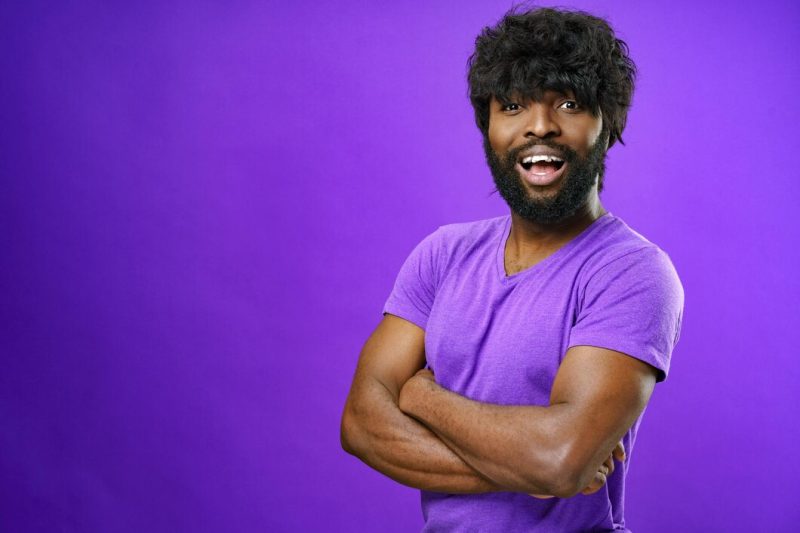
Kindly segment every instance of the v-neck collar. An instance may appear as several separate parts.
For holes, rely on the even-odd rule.
[[[548,264],[556,260],[567,253],[598,228],[601,227],[615,218],[610,212],[606,212],[595,220],[580,233],[559,248],[551,254],[535,264],[519,272],[510,275],[506,275],[505,266],[505,249],[507,241],[510,236],[511,222],[511,214],[506,217],[505,225],[497,246],[496,257],[497,274],[501,283],[515,283],[520,280],[543,268]]]

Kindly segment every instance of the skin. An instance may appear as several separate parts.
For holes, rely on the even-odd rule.
[[[425,490],[454,493],[481,493],[501,490],[500,486],[493,483],[470,466],[438,438],[434,432],[399,409],[400,390],[425,364],[424,331],[412,323],[392,315],[386,315],[368,339],[361,353],[342,419],[341,435],[343,448],[370,466],[402,484]]]
[[[480,493],[512,490],[511,488],[492,481],[472,467],[442,441],[432,430],[399,409],[400,391],[425,365],[424,330],[401,318],[387,314],[367,341],[361,353],[342,419],[342,445],[345,450],[358,457],[370,466],[404,485],[430,491],[453,493]],[[613,461],[609,452],[604,467],[598,466],[595,477],[584,488],[586,495],[602,487],[613,468]],[[545,496],[552,494],[542,486],[526,492]],[[620,445],[614,456],[621,461],[624,457],[624,451]],[[413,399],[409,394],[413,389],[405,389],[406,399]]]
[[[503,406],[477,402],[440,387],[425,366],[424,331],[413,323],[386,314],[363,348],[342,418],[342,444],[344,449],[400,483],[425,490],[455,493],[477,493],[499,491],[523,492],[539,497],[571,497],[581,492],[587,495],[600,489],[614,470],[613,456],[620,460],[625,456],[619,442],[646,406],[655,384],[656,369],[625,354],[597,347],[575,346],[566,353],[556,377],[548,406]],[[571,147],[583,157],[600,138],[603,119],[582,108],[570,95],[547,91],[537,101],[491,102],[488,137],[492,148],[500,156],[533,140],[548,140]],[[518,273],[551,255],[605,213],[594,185],[582,207],[572,216],[558,224],[540,225],[512,214],[512,227],[505,249],[506,274]],[[562,180],[542,187],[525,184],[532,198],[546,198],[557,192]]]
[[[538,101],[517,98],[505,103],[492,99],[490,110],[488,137],[492,149],[502,158],[511,150],[533,141],[551,141],[571,147],[582,157],[586,157],[591,147],[597,142],[607,143],[606,139],[601,139],[602,119],[581,106],[570,93],[564,94],[554,91],[546,91]],[[571,217],[556,225],[542,225],[523,218],[512,211],[512,227],[505,251],[506,271],[509,275],[530,267],[553,253],[580,233],[606,212],[600,201],[596,182],[584,205]],[[534,186],[522,180],[532,199],[540,200],[554,197],[563,182],[563,175],[561,179],[547,186]]]

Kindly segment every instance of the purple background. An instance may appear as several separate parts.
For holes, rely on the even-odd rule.
[[[5,2],[0,9],[0,177],[0,356],[0,530],[120,532],[229,531],[415,531],[422,523],[417,493],[374,472],[339,449],[338,422],[360,347],[377,321],[400,264],[414,245],[440,224],[502,215],[508,211],[492,187],[465,91],[465,62],[479,29],[499,19],[509,2],[466,2],[173,3]],[[604,205],[670,254],[686,287],[686,311],[670,379],[656,388],[634,454],[627,495],[627,520],[636,532],[792,531],[800,521],[798,318],[798,165],[800,6],[795,2],[663,2],[644,5],[632,1],[571,3],[608,18],[630,46],[641,72],[625,140],[610,152]]]

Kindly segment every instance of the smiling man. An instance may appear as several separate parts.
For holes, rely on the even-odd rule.
[[[384,317],[363,348],[342,419],[342,446],[375,469],[404,484],[421,489],[425,531],[626,531],[623,513],[625,474],[641,417],[656,383],[666,378],[672,351],[679,335],[684,293],[668,255],[604,209],[600,201],[606,150],[622,137],[636,72],[625,45],[603,20],[581,12],[541,9],[528,12],[509,12],[495,27],[483,30],[469,63],[470,96],[494,183],[510,208],[510,216],[441,227],[421,242],[404,263],[384,308]]]

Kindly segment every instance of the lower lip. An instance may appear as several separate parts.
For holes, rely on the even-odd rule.
[[[519,164],[517,164],[519,171],[523,178],[528,184],[539,187],[549,186],[559,180],[563,174],[568,163],[564,162],[560,168],[556,171],[544,174],[540,174],[534,173],[532,168],[530,171],[526,170]]]

